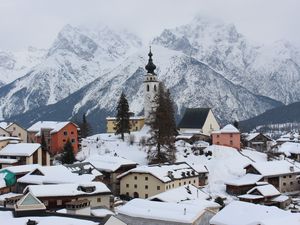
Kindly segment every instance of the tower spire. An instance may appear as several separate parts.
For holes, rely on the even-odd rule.
[[[156,67],[154,63],[153,62],[152,56],[153,56],[152,52],[151,51],[151,47],[150,45],[149,50],[148,57],[149,55],[148,63],[145,67],[145,69],[146,69],[148,73],[155,74],[154,69],[155,71]]]

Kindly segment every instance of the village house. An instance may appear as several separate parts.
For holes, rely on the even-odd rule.
[[[179,132],[183,135],[183,134],[187,134],[204,135],[209,137],[212,131],[216,131],[220,129],[220,127],[211,109],[212,108],[187,108],[181,120],[178,125]]]
[[[239,201],[233,201],[220,211],[213,217],[212,217],[210,221],[210,225],[246,225],[253,224],[257,225],[261,224],[266,225],[277,225],[281,224],[294,225],[298,225],[300,222],[300,215],[296,213],[292,213],[288,211],[283,210],[276,207],[260,205],[256,204]]]
[[[259,185],[251,189],[245,194],[238,196],[239,200],[242,201],[258,204],[261,204],[271,206],[276,206],[283,209],[291,203],[290,197],[282,195],[281,194],[273,185],[267,183],[265,184]]]
[[[240,131],[232,125],[230,124],[228,124],[220,130],[218,131],[214,131],[211,133],[212,139],[212,144],[217,145],[221,145],[229,147],[235,148],[238,150],[242,149],[241,148],[241,138]]]
[[[21,165],[6,167],[5,168],[0,170],[0,171],[7,170],[12,173],[16,176],[16,180],[17,179],[36,169],[37,168],[41,167],[40,166],[39,164],[31,164],[27,165]]]
[[[247,173],[241,177],[230,180],[225,182],[226,188],[226,192],[231,195],[239,195],[246,194],[250,189],[254,188],[257,184],[259,182],[263,179],[263,176],[261,175],[249,173]]]
[[[274,148],[273,149],[274,152],[281,153],[290,158],[297,161],[300,161],[300,143],[290,142],[285,142],[284,144],[278,145]]]
[[[23,127],[16,123],[0,122],[0,136],[7,136],[20,138],[21,142],[26,143],[27,141],[27,130],[23,128]]]
[[[261,133],[249,133],[245,134],[242,134],[242,142],[244,147],[247,147],[252,148],[258,151],[263,152],[269,151],[271,147],[271,143],[274,141],[271,138]]]
[[[137,166],[137,163],[127,159],[118,156],[102,155],[98,155],[98,156],[86,159],[85,162],[89,162],[90,163],[103,174],[103,181],[110,189],[113,193],[115,195],[119,195],[120,193],[120,180],[117,179],[117,176]]]
[[[29,192],[39,199],[45,205],[47,209],[65,208],[67,203],[72,201],[85,200],[89,200],[91,208],[96,207],[103,206],[107,208],[113,208],[113,200],[111,192],[105,184],[101,182],[79,182],[81,183],[59,184],[33,185],[29,185],[24,191],[25,194]]]
[[[78,152],[80,146],[80,142],[78,133],[79,127],[75,123],[68,121],[63,122],[51,121],[39,121],[34,124],[28,128],[28,142],[41,143],[43,135],[44,136],[48,151],[53,155],[61,153],[68,139],[71,142],[74,150],[74,154]]]
[[[194,184],[197,188],[199,185],[199,179],[206,179],[206,173],[200,174],[188,164],[184,162],[181,162],[173,164],[159,164],[144,166],[140,166],[136,168],[130,170],[118,176],[118,179],[120,179],[120,194],[128,196],[135,198],[147,198],[158,194],[165,191],[185,185],[190,184]]]
[[[118,209],[118,213],[117,217],[126,223],[131,225],[135,224],[152,225],[152,224],[159,225],[208,225],[208,222],[216,213],[208,209],[212,206],[217,204],[213,202],[209,206],[198,201],[191,201],[191,200],[179,203],[169,202],[163,202],[151,201],[137,198],[130,201],[123,206]]]
[[[139,131],[143,128],[145,122],[145,118],[142,116],[135,116],[134,113],[130,113],[129,123],[130,125],[130,132]],[[109,133],[115,133],[116,131],[115,126],[116,128],[116,122],[117,118],[115,117],[107,117],[106,120],[107,125],[107,129],[106,132]]]
[[[24,165],[31,164],[50,165],[50,156],[48,152],[42,149],[40,144],[32,143],[18,143],[16,144],[8,144],[7,146],[0,150],[0,168],[4,168],[13,165]]]
[[[64,166],[62,165],[58,165],[54,166],[40,166],[31,171],[25,175],[17,179],[17,186],[16,190],[18,193],[22,193],[25,188],[29,185],[55,184],[77,183],[82,182],[90,182],[94,181],[95,177],[95,175],[91,174],[84,174],[80,175],[72,172]]]
[[[285,160],[275,161],[260,162],[252,163],[245,167],[247,175],[248,173],[260,175],[264,178],[261,181],[267,182],[273,185],[276,189],[282,193],[300,191],[300,179],[299,181],[300,170],[297,166]]]
[[[281,136],[276,140],[277,144],[281,145],[282,144],[286,142],[300,142],[300,137],[299,133],[290,132],[290,133],[285,134]]]

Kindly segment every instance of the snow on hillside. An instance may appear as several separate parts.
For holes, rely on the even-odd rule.
[[[212,156],[198,155],[194,155],[192,149],[193,146],[183,141],[176,141],[177,153],[177,161],[180,162],[184,161],[196,168],[200,165],[205,165],[209,171],[208,184],[204,189],[213,196],[226,196],[231,198],[225,191],[225,187],[224,182],[243,175],[245,172],[242,168],[253,162],[267,161],[267,158],[265,154],[249,149],[239,152],[235,149],[229,147],[212,145],[206,148],[203,152],[212,152]],[[140,142],[141,139],[149,136],[148,128],[138,132],[133,132],[130,134],[136,138],[132,145],[129,144],[129,135],[126,135],[126,140],[123,142],[120,137],[113,134],[104,133],[95,135],[83,140],[82,147],[83,145],[83,150],[77,154],[77,160],[83,160],[87,158],[95,158],[102,155],[108,154],[112,156],[116,154],[121,157],[134,161],[141,165],[147,165],[146,155],[147,157],[146,149]]]

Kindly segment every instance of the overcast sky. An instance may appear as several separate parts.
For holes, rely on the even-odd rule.
[[[266,43],[281,39],[286,39],[300,46],[300,0],[104,0],[0,0],[0,50],[11,50],[11,51],[23,49],[30,45],[42,48],[47,48],[51,45],[60,29],[66,24],[78,25],[91,24],[106,24],[110,26],[127,28],[135,32],[147,41],[160,33],[165,28],[170,28],[187,23],[196,15],[202,15],[211,17],[234,23],[237,27],[238,31],[255,41]]]

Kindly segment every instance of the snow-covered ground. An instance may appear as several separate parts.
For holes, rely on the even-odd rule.
[[[208,181],[209,184],[205,187],[205,190],[214,197],[217,196],[227,197],[230,201],[231,197],[225,192],[225,187],[224,182],[236,178],[245,174],[244,167],[253,162],[267,161],[267,155],[250,149],[245,149],[240,152],[235,149],[229,147],[212,145],[208,147],[204,150],[204,154],[200,155],[194,155],[192,148],[193,146],[183,141],[176,141],[177,153],[177,161],[180,162],[184,161],[195,167],[202,165],[206,166],[209,172]],[[132,132],[131,135],[126,135],[124,143],[120,138],[120,137],[113,134],[99,134],[89,137],[82,142],[83,150],[77,154],[77,160],[83,160],[87,158],[91,158],[94,156],[108,154],[112,156],[117,154],[119,156],[136,162],[141,165],[147,165],[147,147],[141,144],[141,139],[147,138],[149,128],[145,128],[138,132]],[[130,137],[134,136],[134,143],[130,145]],[[206,156],[205,152],[211,152],[213,156]]]

